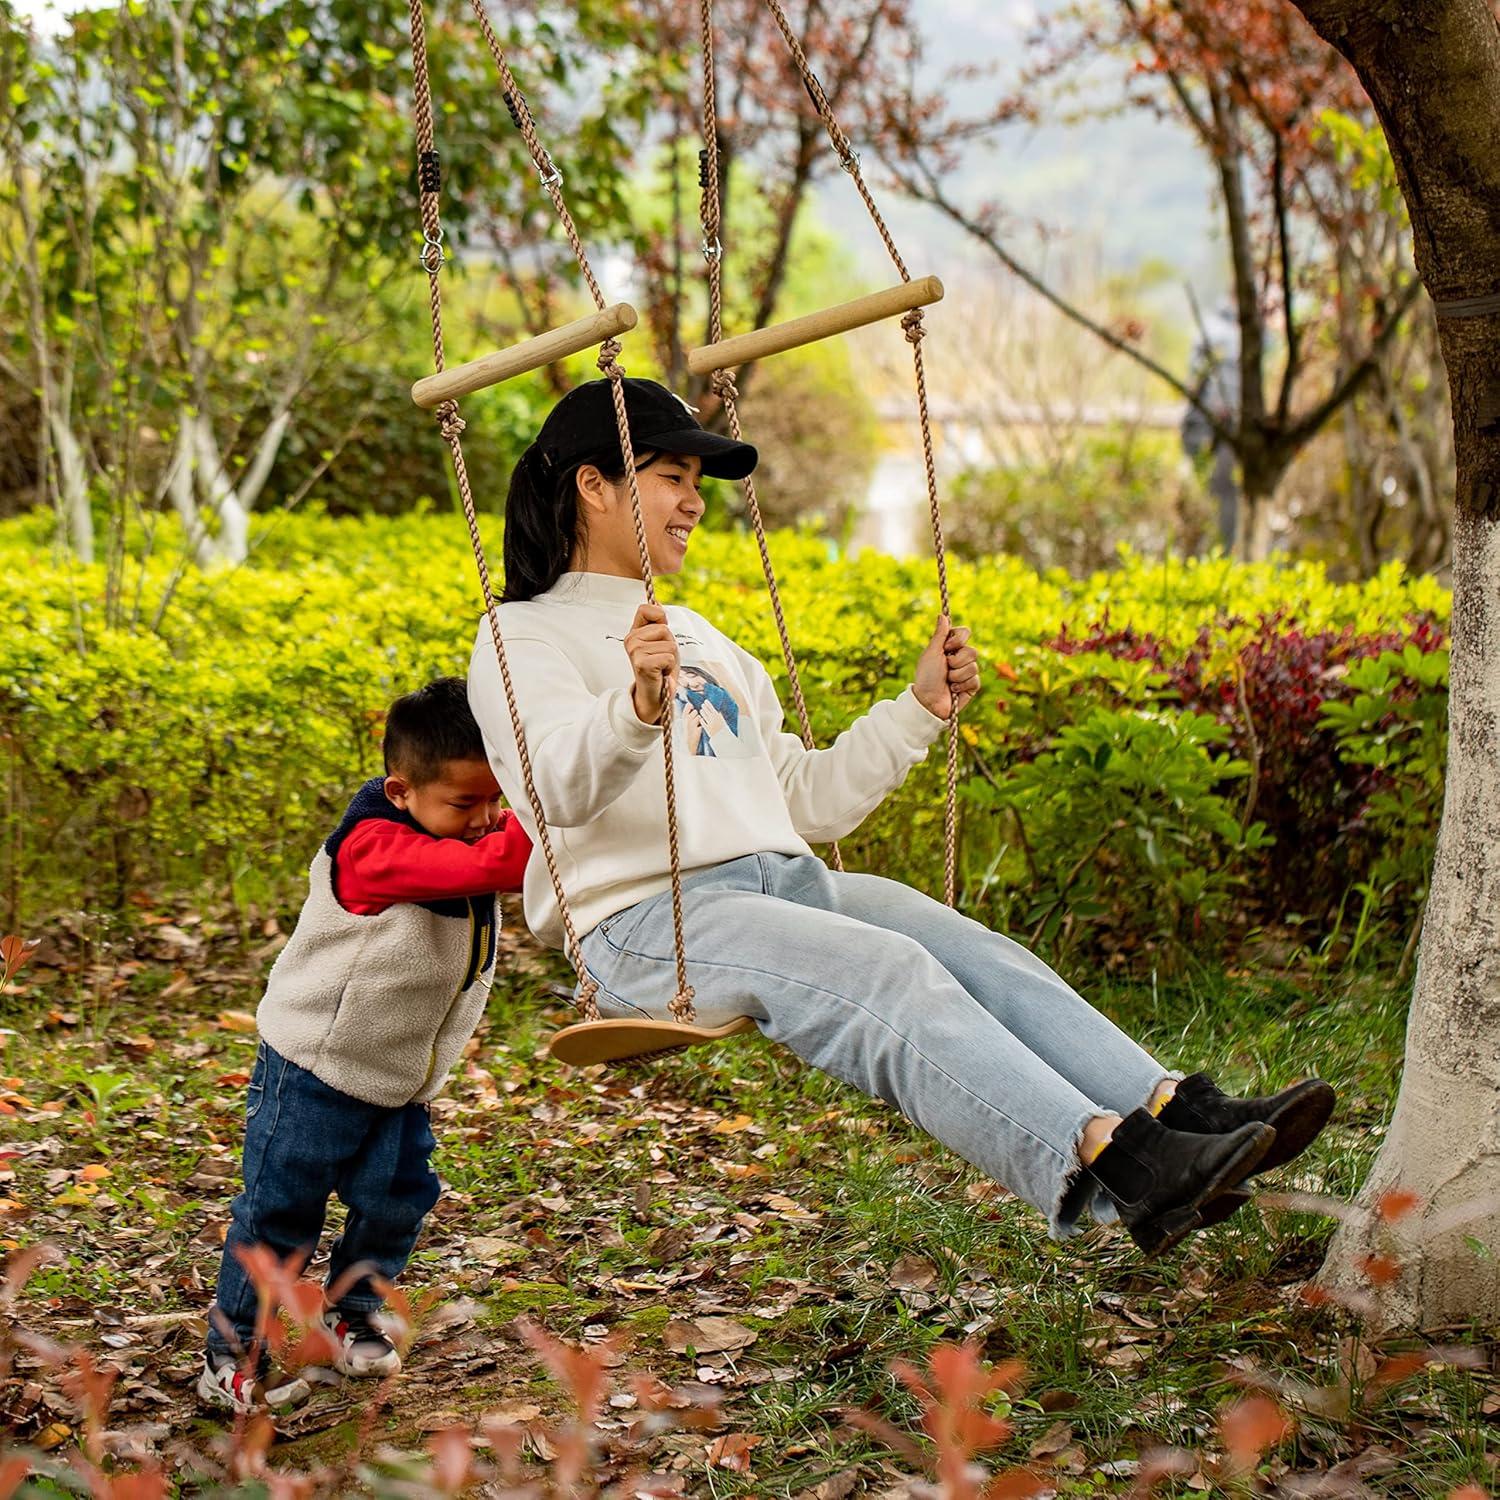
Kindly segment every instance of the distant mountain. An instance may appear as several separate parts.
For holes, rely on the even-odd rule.
[[[994,147],[972,150],[954,180],[958,194],[968,205],[997,200],[1015,217],[1014,244],[1031,256],[1062,253],[1098,267],[1103,274],[1128,273],[1152,262],[1170,267],[1178,281],[1189,281],[1205,304],[1225,285],[1207,165],[1183,129],[1130,109],[1102,118],[1077,116],[1119,101],[1118,74],[1101,66],[1087,85],[1092,93],[1056,101],[1039,125],[1016,124],[997,133]],[[930,78],[939,78],[955,65],[995,59],[998,71],[994,85],[965,85],[965,92],[981,107],[987,95],[1008,90],[1020,72],[1039,8],[1028,0],[913,0],[913,12],[926,38]],[[907,259],[935,269],[955,263],[994,267],[996,262],[934,212],[892,198],[881,203]],[[877,237],[857,233],[865,221],[841,177],[825,187],[821,206],[825,220],[847,230],[872,276],[883,281],[888,265]],[[1053,247],[1044,251],[1035,226],[1045,226]],[[1176,299],[1186,317],[1185,296]]]

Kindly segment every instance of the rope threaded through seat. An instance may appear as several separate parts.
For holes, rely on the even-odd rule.
[[[575,992],[575,1003],[584,1021],[597,1021],[601,1019],[597,1003],[598,984],[586,973],[582,973]]]

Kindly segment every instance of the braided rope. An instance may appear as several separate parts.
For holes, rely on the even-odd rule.
[[[442,403],[434,412],[442,435],[449,445],[511,722],[528,801],[565,930],[567,954],[578,978],[577,1002],[585,1019],[599,1019],[595,984],[585,967],[580,943],[565,896],[545,814],[536,787],[502,635],[461,441],[465,425],[455,400]],[[432,106],[422,0],[409,0],[414,68],[414,111],[419,161],[434,151]],[[440,374],[445,367],[440,281],[442,259],[423,257],[429,278],[429,296],[435,368]],[[424,175],[420,202],[425,244],[441,246],[441,230],[437,191]]]
[[[606,301],[561,190],[562,176],[538,136],[529,106],[520,91],[482,0],[469,1],[499,75],[507,102],[598,310],[606,308]],[[682,906],[680,849],[673,760],[671,695],[664,691],[660,723],[663,730],[665,786],[677,988],[669,1007],[675,1020],[694,1025],[693,991],[687,981]],[[656,604],[652,570],[645,536],[635,461],[623,391],[624,368],[618,364],[619,342],[612,339],[602,344],[597,366],[610,381],[619,438],[642,565],[642,579],[647,602]]]
[[[670,675],[663,673],[662,704],[658,721],[663,731],[663,747],[674,932],[674,949],[677,989],[669,1006],[674,1019],[685,1024],[694,1024],[694,990],[687,981],[680,873],[680,854],[675,795],[675,773],[672,728],[673,707]],[[623,369],[618,365],[619,341],[611,338],[602,344],[597,365],[610,382],[632,505],[632,513],[647,602],[657,604],[650,555],[639,496],[638,479],[623,390]]]
[[[441,434],[449,444],[515,740],[524,786],[564,927],[568,955],[578,979],[577,1003],[585,1021],[598,1021],[597,986],[587,972],[576,928],[561,880],[524,735],[461,442],[464,424],[455,401],[446,401],[435,410]],[[432,101],[422,0],[409,0],[414,70],[413,102],[422,189],[420,199],[436,371],[442,372],[445,360],[441,318],[442,235],[436,183],[425,169],[425,162],[435,161]],[[598,308],[603,310],[605,301],[560,190],[561,177],[536,134],[531,118],[481,1],[473,0],[473,8],[499,72],[520,131],[559,217]],[[692,989],[687,985],[682,931],[680,869],[671,750],[671,698],[665,694],[662,717],[678,985],[671,1007],[675,1019],[693,1024]],[[608,340],[601,348],[599,367],[610,379],[637,534],[641,546],[646,597],[655,602],[623,392],[618,341]]]
[[[849,174],[903,282],[912,278],[860,169],[859,156],[833,112],[832,107],[779,0],[765,1],[787,46],[802,83],[822,123],[840,163]],[[941,612],[952,620],[924,362],[921,345],[925,332],[922,309],[915,309],[902,319],[902,326],[912,348]],[[947,781],[944,814],[945,864],[945,901],[953,907],[956,893],[958,742],[958,711],[955,703],[948,720]]]
[[[712,8],[713,0],[699,0],[703,65],[703,128],[705,155],[700,216],[709,274],[709,344],[722,339],[722,280],[724,255],[721,240],[721,209],[719,182],[715,67]],[[753,475],[745,476],[743,489],[761,560],[803,744],[810,751],[817,748],[771,556]],[[732,374],[727,369],[715,372],[709,384],[722,403],[734,441],[743,441],[737,404],[738,391]],[[836,840],[829,851],[832,865],[839,872],[845,871],[841,851]]]

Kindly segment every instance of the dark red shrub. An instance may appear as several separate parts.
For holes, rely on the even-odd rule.
[[[1263,877],[1254,893],[1266,904],[1255,916],[1265,919],[1296,913],[1318,917],[1333,911],[1367,860],[1359,838],[1361,815],[1379,780],[1375,772],[1340,761],[1333,735],[1319,727],[1324,702],[1351,696],[1342,683],[1349,663],[1413,643],[1426,653],[1446,643],[1443,625],[1429,616],[1413,616],[1402,629],[1362,635],[1351,627],[1305,631],[1284,610],[1261,615],[1225,671],[1222,649],[1214,650],[1228,632],[1241,633],[1246,621],[1225,616],[1204,627],[1185,653],[1148,632],[1113,625],[1106,615],[1078,636],[1064,632],[1047,644],[1065,656],[1097,651],[1126,661],[1149,661],[1166,675],[1161,698],[1215,718],[1228,728],[1234,753],[1253,767],[1245,788],[1247,819],[1263,822],[1276,841],[1263,855]]]

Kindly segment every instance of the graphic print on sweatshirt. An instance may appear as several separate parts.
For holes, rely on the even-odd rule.
[[[762,751],[752,716],[746,713],[725,683],[732,680],[729,670],[719,663],[702,663],[683,661],[679,667],[678,687],[674,697],[674,726],[688,753],[692,755],[720,759],[752,759]]]

